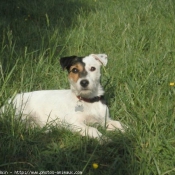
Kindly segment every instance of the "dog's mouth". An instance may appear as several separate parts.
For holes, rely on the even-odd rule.
[[[81,87],[81,91],[86,91],[91,90],[87,87]]]
[[[89,96],[92,92],[92,90],[88,88],[81,88],[80,92],[79,90],[79,95],[82,96]]]

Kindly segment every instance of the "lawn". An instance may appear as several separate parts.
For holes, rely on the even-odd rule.
[[[14,111],[10,110],[0,116],[0,174],[8,172],[12,174],[42,174],[61,174],[72,173],[90,175],[175,175],[175,84],[175,29],[175,0],[169,0],[45,0],[15,0],[11,1],[1,0],[0,5],[0,106],[4,105],[8,98],[15,95],[16,93],[47,89],[62,89],[69,88],[67,77],[67,72],[62,70],[59,64],[60,57],[72,55],[85,56],[92,53],[106,53],[109,59],[107,67],[102,70],[102,84],[106,91],[105,96],[110,110],[111,118],[119,120],[129,127],[125,133],[116,132],[106,132],[103,128],[98,128],[113,141],[101,144],[96,140],[81,136],[77,133],[72,133],[65,129],[49,125],[43,128],[32,128],[14,117]],[[94,163],[98,164],[98,168],[93,168]],[[45,132],[49,127],[50,131]]]

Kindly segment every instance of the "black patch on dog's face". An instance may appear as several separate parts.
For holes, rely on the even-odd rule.
[[[61,65],[63,69],[67,69],[67,71],[69,71],[71,66],[76,64],[79,63],[83,65],[84,67],[85,65],[86,64],[82,62],[82,60],[84,57],[73,56],[70,56],[66,57],[62,57],[60,60],[60,65]]]
[[[63,69],[65,69],[66,68],[69,74],[69,79],[71,79],[75,82],[77,82],[79,78],[85,77],[87,75],[87,71],[85,69],[85,63],[82,61],[84,57],[70,56],[68,57],[64,57],[60,59],[60,63]]]

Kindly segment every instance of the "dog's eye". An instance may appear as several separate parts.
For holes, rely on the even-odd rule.
[[[95,71],[97,69],[95,67],[91,67],[90,70],[91,71]]]
[[[75,73],[75,74],[79,72],[80,71],[76,68],[74,68],[70,71],[74,73]]]

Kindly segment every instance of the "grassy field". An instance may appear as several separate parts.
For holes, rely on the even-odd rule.
[[[19,120],[15,120],[13,112],[8,112],[0,118],[0,170],[6,171],[12,174],[25,173],[30,174],[35,171],[38,173],[51,174],[55,171],[64,173],[69,172],[81,172],[86,175],[175,175],[175,88],[173,84],[175,80],[175,0],[169,0],[46,0],[35,0],[31,1],[17,0],[9,1],[1,0],[0,5],[0,107],[4,104],[9,97],[21,92],[46,89],[60,89],[69,88],[67,73],[62,70],[59,64],[59,57],[73,55],[83,56],[93,53],[104,53],[108,55],[109,61],[105,71],[103,70],[102,82],[106,92],[105,96],[110,110],[111,118],[119,120],[128,126],[128,130],[124,134],[117,132],[102,133],[110,138],[113,142],[100,145],[96,140],[87,138],[63,129],[50,126],[50,132],[45,134],[46,128],[26,128],[26,125]],[[97,170],[92,167],[93,163],[99,164]]]

